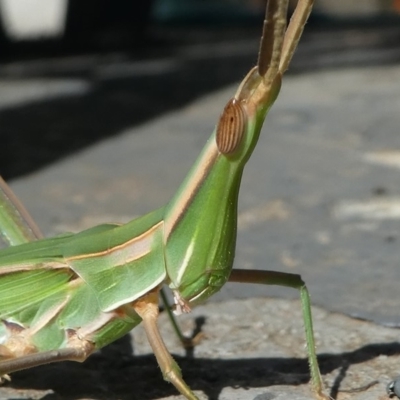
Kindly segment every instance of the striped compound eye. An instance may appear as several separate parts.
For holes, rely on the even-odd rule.
[[[227,104],[221,116],[217,127],[216,138],[217,147],[222,154],[230,154],[236,150],[242,139],[246,124],[246,114],[240,102],[235,99],[231,99]]]

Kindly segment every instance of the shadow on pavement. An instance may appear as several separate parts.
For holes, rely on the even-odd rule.
[[[83,364],[68,362],[44,366],[13,374],[10,386],[18,390],[26,388],[33,391],[50,389],[55,392],[47,395],[42,399],[51,400],[76,400],[88,397],[107,400],[118,399],[126,400],[134,398],[145,400],[154,400],[162,397],[176,394],[175,388],[163,380],[158,366],[153,355],[139,356],[131,356],[130,338],[126,336],[103,351],[92,356]],[[174,356],[180,366],[185,380],[193,390],[200,390],[206,393],[210,400],[217,400],[220,393],[226,387],[246,387],[253,388],[277,385],[291,385],[295,386],[308,383],[309,379],[307,359],[294,358],[259,358],[222,360],[218,359],[192,358]],[[368,344],[354,351],[338,354],[321,354],[319,358],[322,375],[337,369],[342,369],[329,395],[335,400],[341,390],[340,383],[349,365],[362,363],[380,356],[392,356],[400,353],[400,342]]]

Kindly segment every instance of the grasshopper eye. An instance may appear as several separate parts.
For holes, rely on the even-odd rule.
[[[244,109],[240,102],[235,99],[231,99],[227,104],[220,118],[217,128],[216,137],[216,141],[218,149],[222,154],[230,154],[236,150],[242,139],[246,125],[247,117]]]

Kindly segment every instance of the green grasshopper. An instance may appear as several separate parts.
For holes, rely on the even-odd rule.
[[[289,0],[269,0],[267,7],[257,67],[252,68],[240,85],[234,97],[227,103],[214,132],[173,199],[165,206],[123,225],[103,224],[76,234],[66,234],[52,238],[44,239],[27,213],[4,182],[0,181],[0,227],[10,247],[0,250],[0,375],[4,376],[16,371],[48,363],[70,360],[82,362],[92,353],[129,332],[138,324],[142,323],[165,380],[171,382],[182,395],[191,400],[198,399],[183,379],[179,368],[164,344],[157,325],[160,291],[165,284],[173,291],[176,311],[189,312],[191,307],[207,299],[228,281],[287,286],[299,289],[304,319],[312,384],[317,399],[328,399],[323,390],[315,349],[309,293],[300,275],[269,271],[232,269],[235,251],[238,196],[243,169],[256,145],[266,114],[279,94],[282,76],[290,62],[312,7],[313,0],[299,0],[290,22],[286,29],[286,18]]]

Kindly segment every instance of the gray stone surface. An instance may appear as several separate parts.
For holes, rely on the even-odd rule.
[[[260,298],[212,303],[195,308],[191,314],[183,316],[179,319],[185,333],[190,335],[197,324],[206,336],[191,354],[185,354],[177,340],[165,315],[159,319],[163,337],[182,369],[183,374],[187,382],[201,399],[228,400],[313,400],[309,384],[305,354],[303,325],[299,301]],[[182,396],[177,396],[172,386],[162,381],[161,374],[147,343],[143,329],[140,325],[132,335],[94,355],[83,364],[71,363],[55,364],[13,374],[12,386],[0,387],[0,399],[80,400],[87,399],[183,400]],[[370,322],[357,320],[314,307],[315,331],[322,373],[327,393],[337,400],[388,400],[385,391],[386,384],[396,375],[400,359],[399,330],[382,327]]]

